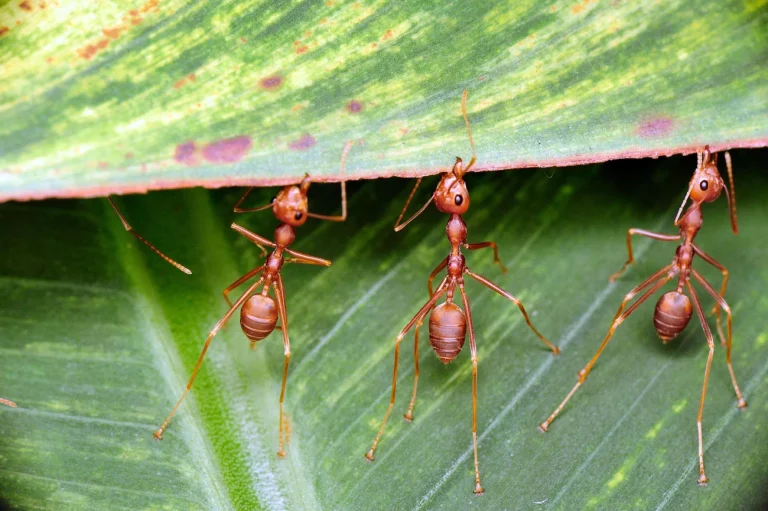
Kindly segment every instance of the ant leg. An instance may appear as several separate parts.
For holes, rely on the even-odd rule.
[[[634,260],[632,246],[632,235],[641,235],[655,240],[664,241],[676,241],[680,239],[680,235],[669,235],[657,233],[641,229],[634,228],[630,228],[627,233],[627,242],[628,258],[620,270],[616,272],[609,277],[609,281],[612,282],[619,278],[626,270],[630,264],[634,263]]]
[[[0,403],[11,407],[17,407],[17,405],[13,402],[9,400],[2,398],[0,398]]]
[[[287,377],[290,358],[290,344],[288,334],[288,320],[283,282],[279,272],[275,284],[278,309],[282,326],[282,333],[284,345],[284,366],[281,391],[279,402],[279,446],[278,455],[283,458],[286,454],[283,450],[284,424],[283,403],[285,398]]]
[[[264,246],[275,248],[276,244],[268,239],[256,234],[249,230],[233,222],[231,225],[231,228],[239,233],[261,248]]]
[[[729,273],[725,266],[706,253],[693,243],[692,245],[695,253],[701,257],[705,261],[722,272],[723,280],[719,296],[724,299],[729,278]],[[726,340],[722,330],[719,304],[716,303],[712,310],[716,317],[717,330],[721,340],[721,345],[726,346]]]
[[[515,297],[484,277],[474,273],[465,267],[464,272],[487,287],[513,302],[520,310],[528,326],[543,343],[548,346],[554,355],[559,354],[559,348],[555,346],[542,335],[533,325],[522,303]]]
[[[167,256],[153,245],[137,233],[133,229],[119,210],[111,196],[107,196],[107,198],[115,212],[118,216],[125,229],[137,239],[143,243],[164,260],[181,271],[187,274],[193,273],[189,269]]]
[[[264,265],[261,266],[250,271],[235,281],[223,291],[223,295],[227,303],[231,308],[232,304],[229,299],[229,293],[236,288],[245,282],[249,280],[263,270]]]
[[[477,243],[469,244],[467,243],[463,244],[463,247],[468,250],[475,250],[489,247],[493,247],[494,259],[494,263],[499,265],[500,268],[503,273],[508,273],[508,269],[504,266],[500,259],[498,255],[498,248],[496,243],[491,241]]]
[[[462,296],[462,301],[465,309],[467,324],[469,332],[470,348],[472,367],[472,429],[474,456],[474,462],[476,485],[473,493],[482,495],[483,491],[480,480],[479,469],[477,439],[477,369],[478,363],[476,343],[469,302],[465,292],[463,281],[459,280],[458,286]]]
[[[232,212],[239,213],[256,212],[271,208],[272,206],[272,202],[266,205],[254,208],[240,208],[240,206],[245,200],[250,193],[255,187],[249,187],[244,193],[235,205]]]
[[[347,216],[346,180],[344,179],[345,173],[345,162],[348,153],[354,143],[355,142],[351,140],[346,143],[342,153],[340,168],[341,179],[341,202],[342,214],[338,216],[317,214],[315,213],[307,212],[307,216],[313,218],[330,221],[341,222],[346,220]]]
[[[585,367],[578,372],[578,381],[549,417],[539,426],[542,431],[546,432],[551,424],[566,404],[586,379],[592,368],[612,337],[615,331],[621,323],[645,301],[671,279],[676,272],[672,272],[660,280],[659,280],[649,289],[642,294],[635,303],[634,303],[622,313],[620,308],[606,336],[595,354]],[[633,296],[641,289],[649,285],[652,280],[647,280],[641,284],[627,294],[627,298]]]
[[[315,265],[324,266],[331,266],[331,261],[327,260],[300,252],[285,248],[284,251],[294,257],[289,261],[295,263]]]
[[[408,409],[404,415],[405,419],[409,422],[413,420],[413,411],[416,397],[418,380],[419,378],[419,341],[420,329],[423,323],[423,318],[418,321],[415,327],[414,344],[414,385],[412,395]],[[432,271],[428,279],[428,289],[429,297],[431,298],[433,294],[432,284],[436,275],[446,267],[448,262],[448,256]]]
[[[699,486],[706,486],[708,479],[705,474],[703,452],[702,419],[707,387],[714,353],[714,340],[710,329],[706,321],[705,315],[702,308],[695,291],[689,280],[685,282],[691,294],[691,297],[702,327],[706,336],[709,349],[708,357],[706,362],[704,378],[699,408],[697,418],[698,441],[699,447],[699,463],[700,475],[698,479]]]
[[[699,273],[691,269],[692,274],[701,284],[705,289],[717,302],[719,306],[727,314],[727,340],[725,344],[726,348],[726,360],[732,382],[737,398],[737,406],[742,409],[748,405],[743,397],[737,382],[733,368],[731,359],[732,337],[732,316],[730,308],[727,303]]]
[[[435,293],[399,333],[396,339],[395,345],[392,387],[390,402],[380,427],[371,448],[365,455],[368,460],[373,461],[375,451],[383,433],[386,424],[395,402],[396,392],[397,375],[399,360],[399,349],[400,343],[409,330],[428,313],[437,301],[447,290],[448,277],[445,277],[437,289]]]
[[[234,312],[238,309],[255,290],[264,279],[263,275],[259,280],[250,286],[240,297],[228,311],[216,324],[209,334],[204,344],[194,369],[184,391],[166,419],[162,424],[158,430],[154,432],[154,439],[161,440],[164,432],[182,402],[190,390],[194,382],[208,349],[212,339],[225,325]]]

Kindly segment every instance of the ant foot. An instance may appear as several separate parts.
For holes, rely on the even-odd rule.
[[[699,486],[703,487],[707,486],[707,484],[709,480],[704,473],[701,473],[699,477],[697,482]]]
[[[737,405],[738,408],[742,409],[747,407],[747,403],[745,399],[743,397],[739,399]]]
[[[560,354],[560,350],[559,347],[555,346],[554,347],[552,350],[553,355],[556,356]]]
[[[542,432],[546,432],[548,431],[549,423],[548,421],[544,421],[546,422],[542,422],[539,426],[539,428]]]
[[[284,458],[286,457],[286,453],[281,448],[277,453],[277,454],[280,458]]]
[[[163,429],[159,429],[155,431],[154,430],[153,435],[154,439],[159,441],[163,439]]]
[[[479,496],[484,494],[484,491],[479,482],[477,482],[474,491],[475,494]]]
[[[413,415],[411,411],[409,409],[404,415],[404,417],[406,421],[411,422],[413,421]]]
[[[374,450],[372,447],[365,455],[366,459],[369,461],[374,461]]]

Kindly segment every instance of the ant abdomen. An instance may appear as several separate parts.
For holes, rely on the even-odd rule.
[[[275,328],[277,322],[278,314],[276,305],[274,301],[271,297],[258,294],[250,297],[242,307],[240,319],[241,327],[246,336],[253,342],[259,341],[267,337]]]
[[[664,343],[668,343],[684,330],[691,318],[693,310],[692,305],[689,299],[685,294],[675,291],[671,291],[662,295],[657,303],[654,316],[654,323],[657,333]]]
[[[446,302],[436,307],[430,315],[429,324],[429,333],[430,343],[437,355],[444,364],[448,364],[458,355],[462,348],[465,341],[466,331],[466,319],[462,310],[455,304]]]

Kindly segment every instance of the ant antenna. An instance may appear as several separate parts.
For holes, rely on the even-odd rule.
[[[422,213],[432,201],[434,198],[434,194],[430,197],[428,201],[411,217],[405,222],[401,224],[399,223],[404,215],[407,208],[411,201],[423,178],[421,177],[417,179],[414,187],[411,192],[397,220],[394,229],[396,233],[403,229],[412,221]]]
[[[243,195],[234,206],[234,212],[237,213],[255,212],[264,210],[272,207],[272,202],[264,206],[259,207],[255,208],[240,208],[239,206],[242,204],[249,194],[255,187],[252,187],[247,189]]]
[[[679,225],[679,220],[682,212],[685,206],[690,195],[691,190],[693,185],[692,181],[689,186],[688,190],[682,203],[681,204],[679,209],[675,218],[674,225],[677,226]]]
[[[340,166],[341,182],[341,198],[342,214],[339,216],[324,215],[308,212],[306,216],[318,219],[332,221],[345,221],[347,217],[347,198],[346,191],[345,168],[345,164],[348,153],[354,144],[354,140],[350,140],[345,145],[342,154]]]
[[[728,188],[724,186],[728,203],[733,233],[738,234],[736,207],[736,196],[734,184],[734,179],[733,175],[731,158],[729,152],[725,151],[725,158],[730,184],[730,194]]]
[[[467,113],[466,103],[468,92],[465,88],[462,95],[462,112],[469,138],[472,151],[472,158],[468,164],[457,177],[460,178],[469,171],[476,161],[476,153],[475,144],[473,138]]]
[[[107,198],[123,225],[125,229],[140,241],[150,248],[153,251],[164,260],[186,274],[190,274],[193,273],[189,269],[167,256],[153,245],[136,232],[133,229],[122,214],[113,200],[111,196],[107,196]]]

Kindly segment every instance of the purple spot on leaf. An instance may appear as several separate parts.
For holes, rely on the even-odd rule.
[[[211,143],[205,146],[202,152],[204,160],[214,163],[232,163],[238,161],[244,157],[252,147],[252,139],[248,136],[237,137],[226,139]]]
[[[309,134],[305,134],[297,140],[289,143],[288,145],[290,149],[295,150],[307,150],[314,146],[316,142],[315,138]]]
[[[194,165],[198,163],[196,152],[197,152],[197,147],[194,141],[190,141],[185,143],[177,145],[174,158],[177,162],[187,165]]]
[[[636,131],[639,136],[646,138],[659,138],[667,136],[671,133],[674,128],[675,123],[673,119],[668,117],[661,116],[651,118],[644,121],[639,124]]]
[[[363,103],[357,100],[351,100],[347,105],[347,110],[351,113],[360,113],[363,109]]]
[[[274,75],[262,79],[260,82],[262,88],[270,90],[274,90],[280,87],[282,83],[282,78],[278,75]]]

